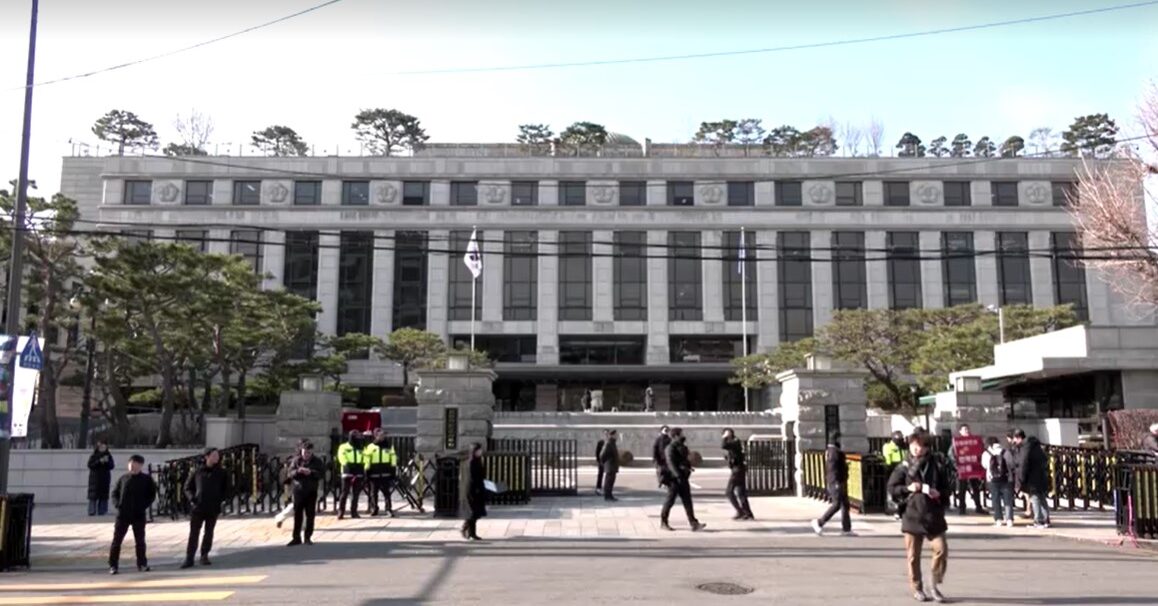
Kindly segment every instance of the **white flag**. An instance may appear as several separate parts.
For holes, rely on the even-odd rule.
[[[482,270],[482,259],[481,254],[477,240],[477,235],[475,230],[473,230],[464,256],[464,262],[476,280],[481,274]]]
[[[737,269],[737,273],[740,275],[745,275],[744,266],[746,258],[745,231],[740,231]]]

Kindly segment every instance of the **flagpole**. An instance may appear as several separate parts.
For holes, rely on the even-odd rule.
[[[475,349],[475,333],[476,311],[476,290],[477,278],[472,278],[472,293],[471,314],[470,337],[470,347],[473,353]]]
[[[741,250],[745,253],[741,256],[740,263],[741,285],[742,334],[742,352],[745,357],[749,355],[747,339],[747,298],[746,294],[747,290],[746,285],[746,234],[745,229],[741,226],[740,235],[740,244]],[[750,412],[749,395],[749,388],[743,387],[745,412]]]

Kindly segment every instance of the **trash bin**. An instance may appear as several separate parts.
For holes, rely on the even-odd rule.
[[[436,462],[435,485],[435,502],[434,517],[453,518],[458,516],[459,506],[459,471],[460,467],[459,460],[454,457],[439,457]]]
[[[0,571],[6,571],[15,568],[28,568],[30,564],[30,552],[33,500],[34,494],[0,494]]]

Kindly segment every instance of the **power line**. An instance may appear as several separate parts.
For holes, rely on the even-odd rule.
[[[1085,10],[1050,14],[1024,18],[911,32],[772,47],[766,48],[661,56],[567,62],[495,66],[451,68],[386,72],[386,75],[425,75],[517,71],[648,63],[714,58],[732,56],[764,54],[881,42],[1020,25],[1148,7],[1158,4],[1158,0],[1147,1]]]
[[[188,46],[168,51],[147,57],[94,70],[32,84],[33,87],[41,87],[64,82],[87,78],[101,74],[135,66],[176,55],[227,40],[290,20],[297,17],[313,12],[342,1],[343,0],[329,0],[322,3],[294,13],[273,20]],[[24,90],[26,86],[10,88],[6,90]]]

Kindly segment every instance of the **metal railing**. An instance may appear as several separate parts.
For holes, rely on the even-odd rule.
[[[767,439],[748,440],[745,444],[747,471],[747,485],[750,496],[771,496],[785,494],[792,494],[795,489],[795,443],[791,441]]]
[[[506,439],[490,439],[488,446],[488,461],[494,453],[522,453],[527,455],[529,486],[530,494],[538,496],[573,496],[578,494],[578,442],[573,439]]]

